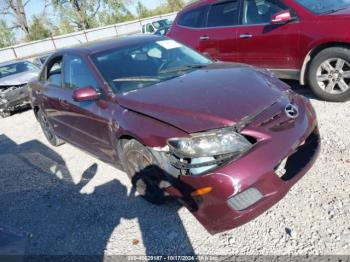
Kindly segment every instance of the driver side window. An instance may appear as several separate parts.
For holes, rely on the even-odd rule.
[[[66,55],[64,58],[64,88],[70,89],[74,89],[86,87],[90,86],[98,90],[98,85],[92,74],[90,70],[83,60],[78,56],[74,55]]]
[[[250,25],[257,24],[263,24],[270,23],[272,15],[277,13],[281,11],[289,9],[289,8],[278,0],[244,0],[243,3],[243,24],[247,25],[252,24]]]

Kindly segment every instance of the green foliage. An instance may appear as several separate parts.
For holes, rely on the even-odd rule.
[[[54,34],[57,35],[62,35],[71,33],[75,32],[75,29],[73,25],[68,22],[70,21],[62,19],[59,25],[58,26],[58,27]]]
[[[51,0],[54,8],[60,14],[60,18],[61,22],[65,21],[66,25],[69,24],[74,26],[78,30],[83,30],[93,28],[98,26],[98,22],[96,18],[99,11],[100,11],[101,5],[102,0]]]
[[[47,38],[55,35],[59,35],[71,33],[77,31],[129,21],[139,18],[139,19],[171,12],[177,11],[183,8],[184,4],[184,0],[162,0],[160,5],[154,9],[149,9],[138,0],[44,0],[50,2],[56,14],[50,19],[57,21],[54,25],[49,21],[44,8],[41,16],[33,16],[28,27],[27,25],[25,5],[20,5],[23,11],[22,20],[15,22],[16,28],[20,28],[25,34],[25,41],[33,41]],[[0,48],[15,44],[15,35],[12,29],[8,27],[5,21],[0,20]],[[132,14],[129,8],[130,4],[136,7],[136,15]]]
[[[136,11],[139,19],[145,18],[151,16],[153,16],[154,15],[152,11],[150,10],[144,5],[139,1],[138,0],[136,7]]]
[[[15,38],[13,33],[11,29],[9,28],[4,20],[0,20],[0,48],[3,48],[15,44]]]
[[[99,18],[98,16],[99,24],[102,26],[119,23],[135,19],[135,17],[134,16],[126,6],[126,5],[130,2],[125,0],[123,1],[109,0],[105,0],[103,10],[99,12]]]
[[[162,14],[167,13],[178,11],[184,7],[185,5],[183,0],[166,0],[166,2],[162,4],[154,10],[154,15],[158,15]]]
[[[52,36],[51,31],[48,27],[44,26],[49,24],[44,17],[37,16],[33,16],[32,21],[30,24],[29,28],[29,32],[26,37],[26,40],[29,41],[33,41],[43,39],[50,37]]]
[[[152,10],[149,9],[145,6],[139,1],[137,3],[136,9],[139,19],[144,18],[152,16],[155,16],[167,13],[178,11],[182,9],[185,5],[184,1],[182,0],[166,0],[160,5],[156,8]]]

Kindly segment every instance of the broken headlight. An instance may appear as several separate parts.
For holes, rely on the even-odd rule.
[[[220,130],[194,134],[188,137],[180,138],[173,138],[168,140],[168,145],[171,153],[178,158],[178,162],[173,165],[178,168],[191,170],[191,174],[199,174],[214,168],[225,161],[234,159],[238,157],[249,150],[253,145],[248,139],[231,129],[224,129]]]

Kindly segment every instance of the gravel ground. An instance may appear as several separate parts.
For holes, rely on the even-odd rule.
[[[189,211],[174,202],[161,207],[152,206],[133,193],[126,175],[69,145],[53,148],[46,141],[31,111],[22,112],[6,119],[0,119],[0,224],[16,228],[30,234],[29,254],[54,254],[69,255],[73,254],[106,255],[130,254],[143,255],[165,254],[178,255],[190,254],[241,255],[282,255],[287,254],[308,255],[350,255],[350,103],[337,104],[324,102],[312,99],[318,115],[323,144],[320,157],[312,169],[291,191],[282,201],[257,219],[237,229],[213,236],[207,233]],[[295,86],[295,90],[309,96],[309,91]]]

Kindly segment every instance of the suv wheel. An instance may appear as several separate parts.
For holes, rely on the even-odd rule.
[[[338,47],[332,47],[334,48],[329,48],[322,51],[312,60],[309,72],[309,81],[311,88],[316,95],[318,97],[324,100],[336,102],[343,102],[350,99],[350,49]]]
[[[45,136],[51,145],[57,147],[63,144],[64,144],[64,142],[56,136],[53,129],[51,125],[48,121],[46,117],[42,112],[40,109],[37,114],[39,123],[40,123],[42,129]]]
[[[166,201],[166,197],[164,192],[159,186],[161,182],[164,175],[152,153],[144,146],[136,140],[130,140],[124,145],[123,150],[122,161],[124,169],[127,173],[131,180],[134,187],[139,194],[146,200],[153,204],[160,205]]]

